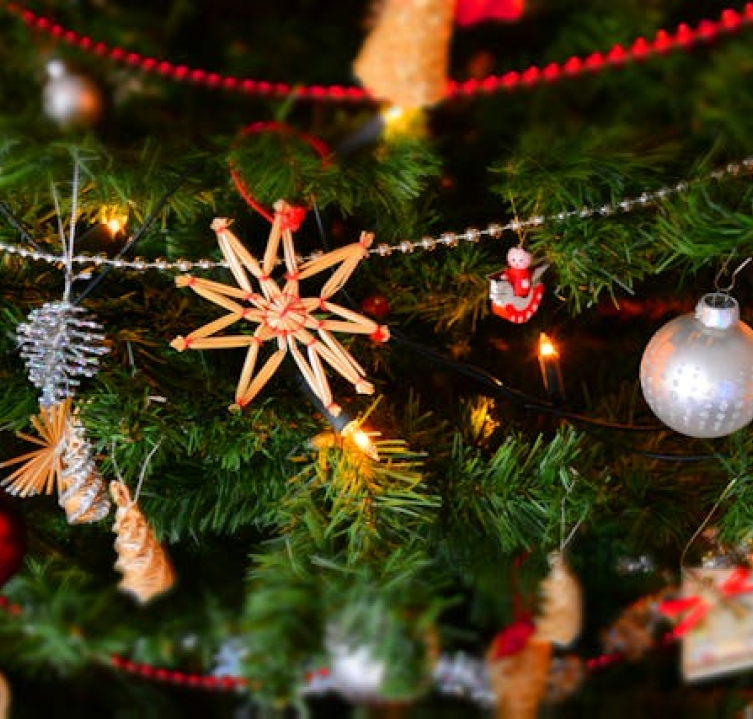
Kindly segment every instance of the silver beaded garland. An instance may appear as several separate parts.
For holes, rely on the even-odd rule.
[[[104,336],[98,323],[87,317],[88,313],[83,309],[66,301],[47,303],[31,312],[26,322],[18,325],[17,336],[21,356],[25,361],[30,380],[34,386],[41,390],[40,402],[41,406],[51,406],[72,395],[80,383],[80,377],[91,377],[96,373],[100,357],[110,350],[102,344]]]
[[[679,433],[698,438],[715,438],[725,436],[743,427],[753,420],[753,330],[739,320],[739,305],[735,299],[725,293],[711,293],[701,298],[694,313],[685,314],[669,322],[654,335],[644,351],[640,369],[641,386],[647,403],[660,420]]]

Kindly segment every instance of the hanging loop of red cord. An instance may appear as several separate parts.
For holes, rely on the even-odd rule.
[[[286,136],[295,136],[309,146],[319,157],[324,167],[328,164],[329,148],[322,140],[314,136],[300,132],[283,123],[272,121],[260,121],[249,124],[240,131],[240,139],[255,135],[265,133],[274,133]],[[230,175],[237,190],[246,203],[271,223],[272,223],[277,212],[273,213],[268,210],[255,198],[234,162],[230,161],[229,166]],[[290,205],[282,217],[282,228],[296,231],[305,217],[306,209],[301,206]]]

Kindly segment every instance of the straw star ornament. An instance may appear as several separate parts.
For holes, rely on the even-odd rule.
[[[238,286],[234,286],[191,276],[182,276],[176,279],[177,286],[190,288],[199,295],[226,310],[226,314],[195,330],[185,337],[179,336],[170,343],[177,351],[248,347],[232,408],[243,408],[252,401],[274,374],[288,353],[292,356],[304,379],[331,414],[338,415],[341,409],[333,400],[325,365],[329,366],[352,384],[358,393],[371,394],[374,388],[366,379],[364,370],[340,343],[334,333],[366,334],[376,341],[388,341],[389,329],[362,315],[331,302],[330,298],[343,287],[361,260],[367,257],[374,235],[363,232],[359,241],[302,262],[296,256],[293,235],[303,217],[303,210],[280,201],[275,206],[275,214],[266,248],[260,263],[229,229],[230,221],[219,217],[211,223],[219,245]],[[331,268],[332,272],[317,297],[301,297],[298,283]],[[217,335],[236,323],[256,325],[251,334]],[[271,276],[278,262],[281,246],[285,271],[284,284],[280,285]],[[257,371],[261,347],[269,341],[277,348]],[[260,292],[253,289],[252,278],[258,285]]]

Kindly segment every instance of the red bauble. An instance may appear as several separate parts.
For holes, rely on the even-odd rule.
[[[386,297],[379,295],[373,295],[364,299],[361,304],[361,308],[364,313],[372,317],[379,318],[386,316],[390,311],[390,304]]]
[[[20,516],[7,498],[0,493],[0,587],[17,572],[21,565],[26,551],[26,546],[24,525]]]

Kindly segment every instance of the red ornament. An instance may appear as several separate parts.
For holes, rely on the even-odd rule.
[[[493,313],[515,324],[527,322],[538,310],[543,297],[544,286],[541,282],[541,276],[547,268],[546,264],[531,266],[532,259],[529,253],[520,247],[512,247],[507,254],[508,266],[502,270],[489,276],[491,308]]]
[[[21,565],[26,551],[25,533],[23,523],[20,516],[5,496],[0,495],[0,587],[17,572]]]
[[[379,295],[373,295],[364,299],[361,304],[361,308],[364,313],[372,317],[379,318],[386,316],[390,311],[390,304],[386,297]]]
[[[536,630],[535,624],[528,617],[524,617],[517,620],[497,634],[492,641],[489,653],[490,658],[494,661],[519,653],[524,649],[529,640]]]
[[[460,26],[468,26],[485,20],[514,21],[521,17],[525,8],[525,0],[458,0],[455,12],[455,23]]]

